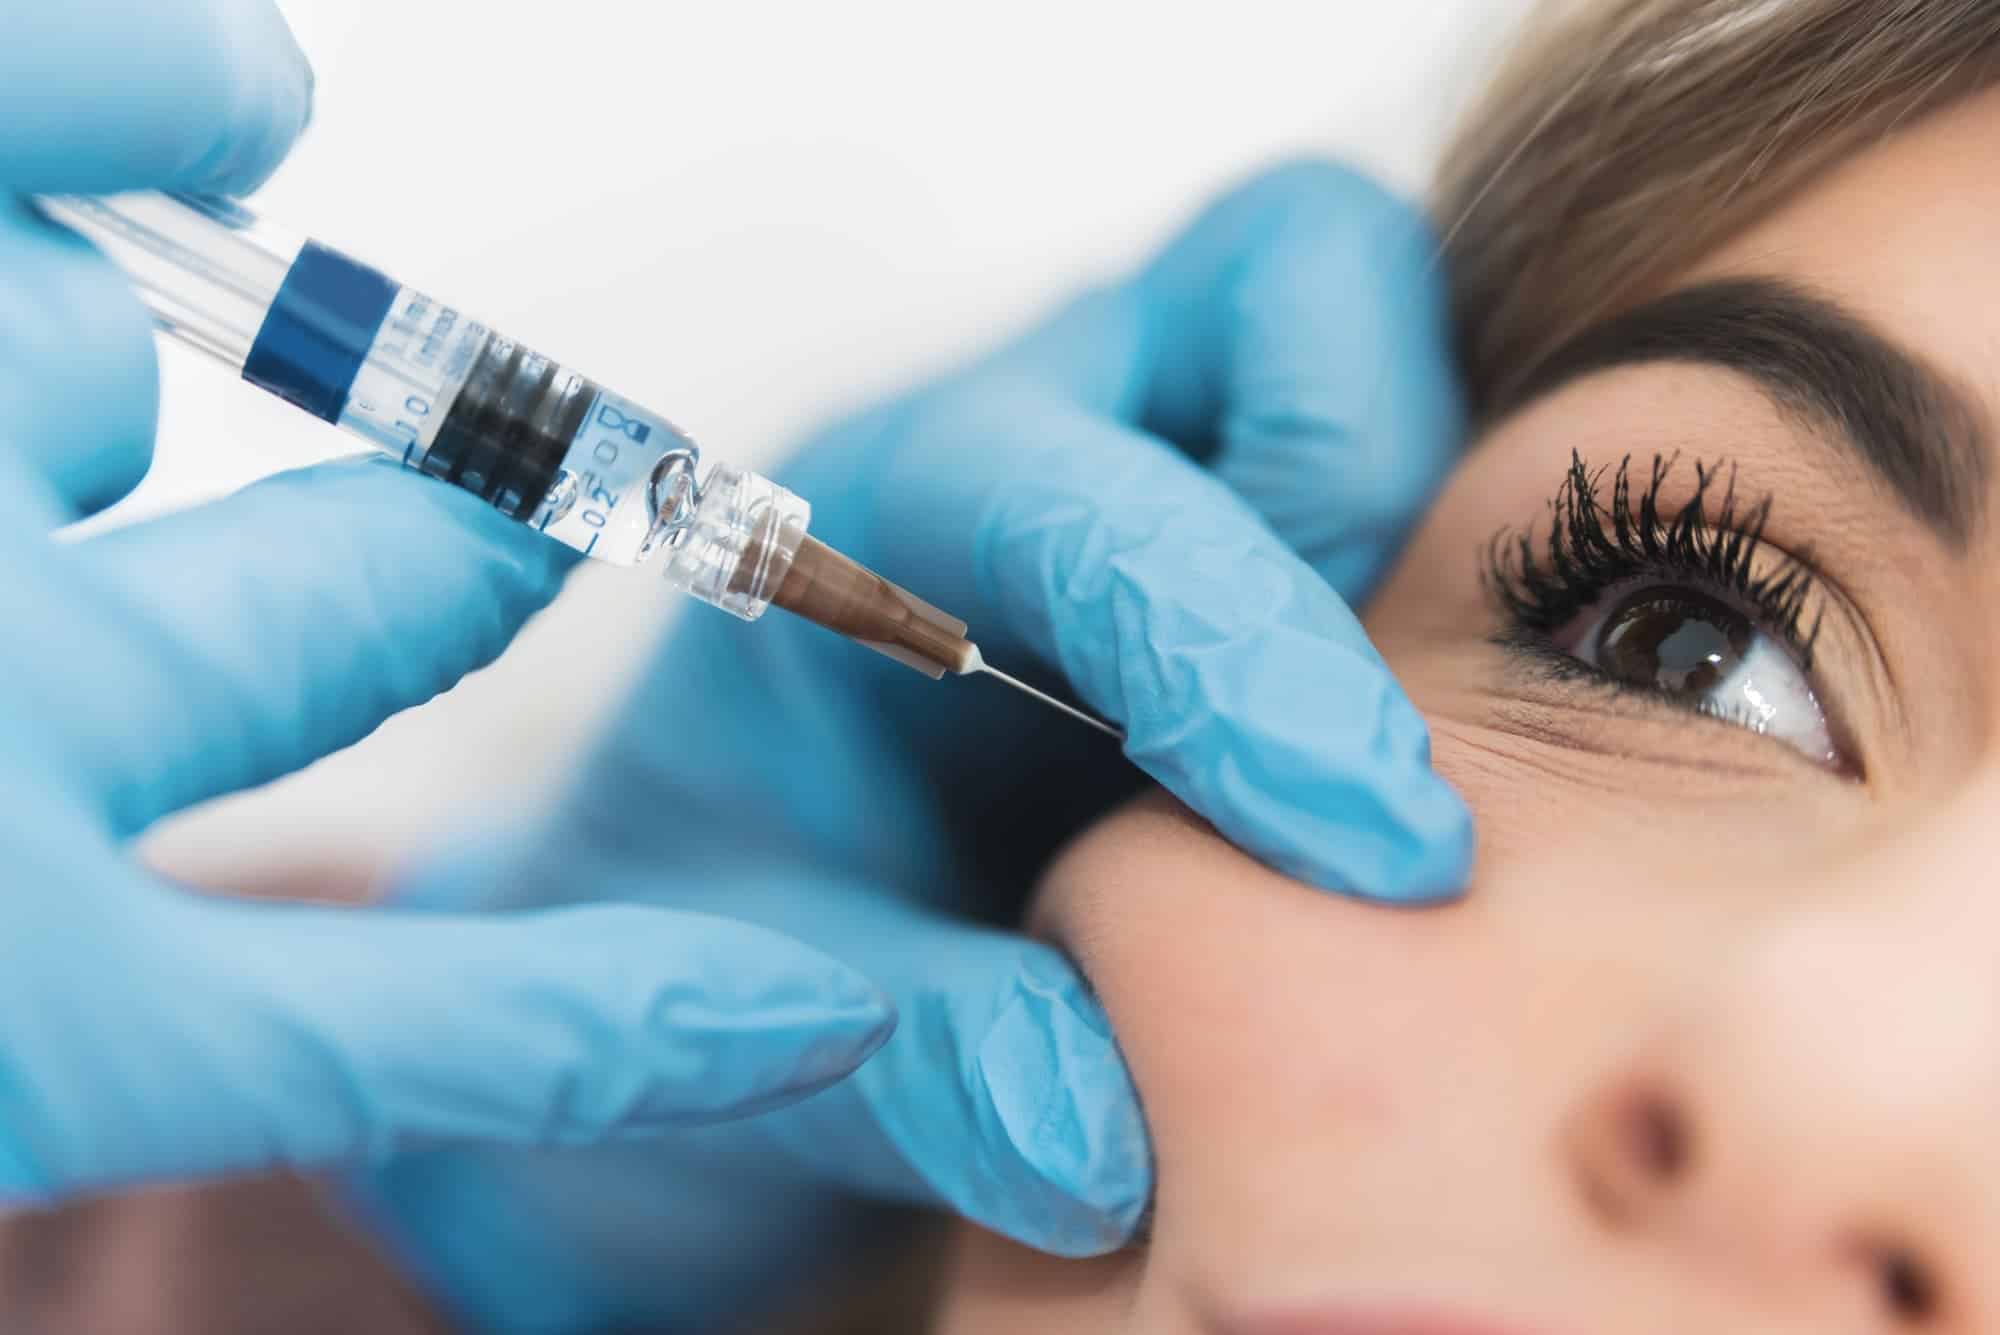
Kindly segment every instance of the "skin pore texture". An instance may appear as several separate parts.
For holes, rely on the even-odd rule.
[[[1970,98],[1853,158],[1642,303],[1748,280],[1837,310],[1903,355],[1960,413],[1892,440],[1894,413],[1840,423],[1808,394],[1711,357],[1659,353],[1566,376],[1493,428],[1456,471],[1367,615],[1370,634],[1433,728],[1435,762],[1476,811],[1482,843],[1470,897],[1443,911],[1384,911],[1304,888],[1258,866],[1162,796],[1145,797],[1084,835],[1046,876],[1035,924],[1073,953],[1103,996],[1144,1102],[1159,1164],[1153,1229],[1142,1245],[1094,1262],[1055,1261],[967,1228],[959,1239],[938,1328],[952,1335],[1136,1331],[1263,1335],[1820,1335],[2000,1329],[2000,889],[2000,772],[1994,765],[2000,554],[1981,460],[2000,401],[2000,93]],[[1492,536],[1520,532],[1544,558],[1558,489],[1578,458],[1608,510],[1612,475],[1627,456],[1635,506],[1659,457],[1671,460],[1657,500],[1668,518],[1695,493],[1697,460],[1733,472],[1738,516],[1770,498],[1749,578],[1809,566],[1810,684],[1839,760],[1554,663],[1589,644],[1588,626],[1537,652],[1495,642],[1508,627],[1486,582]],[[1756,612],[1732,590],[1669,572],[1638,581],[1693,591]],[[1948,464],[1953,486],[1925,491],[1910,472]],[[1611,588],[1578,621],[1602,620],[1632,589]]]

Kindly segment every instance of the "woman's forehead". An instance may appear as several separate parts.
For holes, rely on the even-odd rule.
[[[1746,277],[1779,279],[1829,300],[1966,388],[1989,421],[2000,413],[2000,239],[2000,87],[1949,107],[1856,156],[1696,264],[1680,286]]]

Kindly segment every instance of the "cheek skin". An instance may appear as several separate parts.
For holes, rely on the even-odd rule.
[[[1302,1051],[1328,1053],[1354,1038],[1320,1017],[1341,1012],[1343,994],[1369,988],[1367,964],[1340,947],[1352,936],[1323,920],[1348,908],[1267,870],[1219,840],[1208,826],[1162,793],[1137,800],[1064,853],[1046,879],[1035,925],[1068,943],[1105,999],[1129,1061],[1149,1074],[1142,1084],[1165,1180],[1175,1176],[1177,1151],[1198,1145],[1201,1129],[1248,1090],[1297,1089],[1329,1115],[1329,1123],[1377,1124],[1388,1112],[1383,1089],[1352,1078],[1355,1062],[1300,1060]],[[1268,987],[1296,1005],[1297,1014],[1269,1024],[1259,1003]],[[1402,950],[1435,954],[1434,933],[1411,933]],[[1375,929],[1393,934],[1415,916],[1378,912]],[[1257,1108],[1235,1108],[1228,1121],[1247,1130],[1260,1117]]]
[[[1367,906],[1304,887],[1256,864],[1163,794],[1133,803],[1068,849],[1046,879],[1035,926],[1065,941],[1097,985],[1144,1101],[1159,1168],[1156,1228],[1147,1257],[1196,1291],[1225,1291],[1242,1276],[1325,1255],[1344,1236],[1364,1247],[1367,1233],[1340,1181],[1380,1169],[1400,1194],[1427,1177],[1451,1175],[1452,1154],[1384,1153],[1394,1146],[1465,1143],[1463,1137],[1421,1131],[1461,1117],[1488,1127],[1515,1115],[1475,1092],[1513,1086],[1520,1058],[1469,1032],[1457,1017],[1532,1001],[1531,992],[1512,983],[1510,956],[1493,951],[1494,915],[1474,903],[1418,913]]]

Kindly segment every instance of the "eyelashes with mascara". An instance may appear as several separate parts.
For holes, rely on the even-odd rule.
[[[1737,598],[1810,669],[1820,619],[1805,620],[1816,584],[1809,568],[1793,559],[1760,573],[1753,559],[1762,542],[1771,504],[1769,497],[1739,510],[1732,470],[1696,463],[1693,495],[1671,516],[1661,513],[1660,496],[1677,458],[1656,455],[1643,490],[1634,499],[1630,455],[1612,473],[1609,504],[1597,500],[1606,469],[1593,472],[1575,454],[1552,505],[1554,518],[1546,539],[1539,542],[1528,532],[1502,531],[1489,544],[1483,583],[1508,624],[1507,641],[1529,637],[1552,638],[1611,589],[1640,580],[1678,581]],[[1709,514],[1709,503],[1719,484],[1722,493]]]
[[[1545,539],[1504,531],[1488,547],[1484,583],[1504,622],[1496,642],[1549,675],[1663,703],[1782,741],[1818,765],[1855,778],[1861,771],[1814,687],[1813,660],[1821,622],[1814,575],[1802,560],[1788,556],[1775,560],[1763,542],[1771,501],[1739,507],[1733,469],[1695,464],[1693,494],[1671,514],[1659,502],[1676,459],[1656,456],[1642,488],[1635,492],[1630,459],[1594,472],[1573,454]]]

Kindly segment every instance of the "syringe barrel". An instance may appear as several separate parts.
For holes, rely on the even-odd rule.
[[[231,203],[142,192],[108,198],[52,197],[40,201],[45,211],[87,237],[126,272],[153,313],[162,331],[240,374],[266,317],[303,247],[304,239],[255,217]]]
[[[669,421],[357,260],[273,226],[231,201],[147,192],[106,197],[45,197],[38,202],[50,216],[87,236],[129,274],[165,334],[216,359],[245,379],[364,439],[416,470],[475,493],[506,514],[597,559],[628,565],[658,555],[669,585],[749,620],[761,615],[784,580],[809,522],[810,508],[801,498],[758,474],[720,464],[702,467],[696,443]]]

